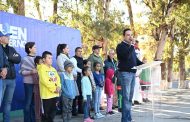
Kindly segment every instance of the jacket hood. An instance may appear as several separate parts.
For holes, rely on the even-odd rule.
[[[112,69],[108,69],[106,72],[106,77],[110,79],[112,79],[114,75],[114,70]]]

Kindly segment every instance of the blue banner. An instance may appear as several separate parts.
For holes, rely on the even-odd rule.
[[[70,55],[73,56],[75,48],[82,45],[81,42],[81,34],[79,30],[63,26],[60,26],[53,24],[21,16],[0,11],[0,30],[2,31],[6,31],[12,33],[10,37],[10,43],[9,45],[14,47],[21,55],[22,57],[26,56],[26,54],[24,48],[26,42],[32,41],[36,43],[36,44],[38,55],[41,55],[43,51],[48,51],[52,52],[54,58],[53,61],[53,66],[56,67],[56,51],[57,45],[61,43],[65,43],[69,45],[70,51]],[[20,74],[18,74],[19,66],[20,65],[16,65],[17,74],[16,83],[16,87],[12,104],[12,110],[22,109],[23,108],[24,100],[24,92],[22,78]]]

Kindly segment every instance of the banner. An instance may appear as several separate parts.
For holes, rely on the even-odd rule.
[[[75,48],[82,45],[81,40],[81,34],[79,30],[63,26],[60,26],[46,22],[41,21],[21,16],[0,11],[0,31],[4,31],[12,33],[10,37],[10,43],[9,45],[14,47],[21,55],[22,57],[26,56],[25,50],[24,48],[26,43],[30,41],[32,41],[36,43],[37,51],[37,55],[41,55],[43,51],[50,51],[53,55],[53,65],[56,69],[56,51],[57,45],[61,43],[67,43],[70,49],[70,56],[73,56]],[[14,65],[16,66],[17,74],[16,83],[16,87],[12,104],[12,110],[22,109],[24,104],[24,90],[23,86],[22,77],[18,72],[19,68],[19,65]]]

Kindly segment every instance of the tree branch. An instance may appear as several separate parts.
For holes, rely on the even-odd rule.
[[[150,2],[148,2],[144,0],[143,1],[143,3],[148,7],[149,7],[150,10],[152,10],[152,8],[149,3]]]

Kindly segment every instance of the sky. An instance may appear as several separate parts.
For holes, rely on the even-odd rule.
[[[142,14],[144,13],[145,15],[146,11],[148,11],[146,8],[145,10],[146,6],[144,4],[136,3],[135,0],[131,0],[131,4],[134,18],[135,23],[136,22],[141,22],[142,24],[147,22],[148,20],[147,16],[146,16]],[[128,13],[128,9],[125,3],[123,1],[125,0],[112,0],[111,7],[116,8],[121,11],[123,11],[125,13],[124,18],[124,19],[129,25],[129,21],[128,17],[129,17]],[[144,16],[140,17],[137,15],[141,14]]]

